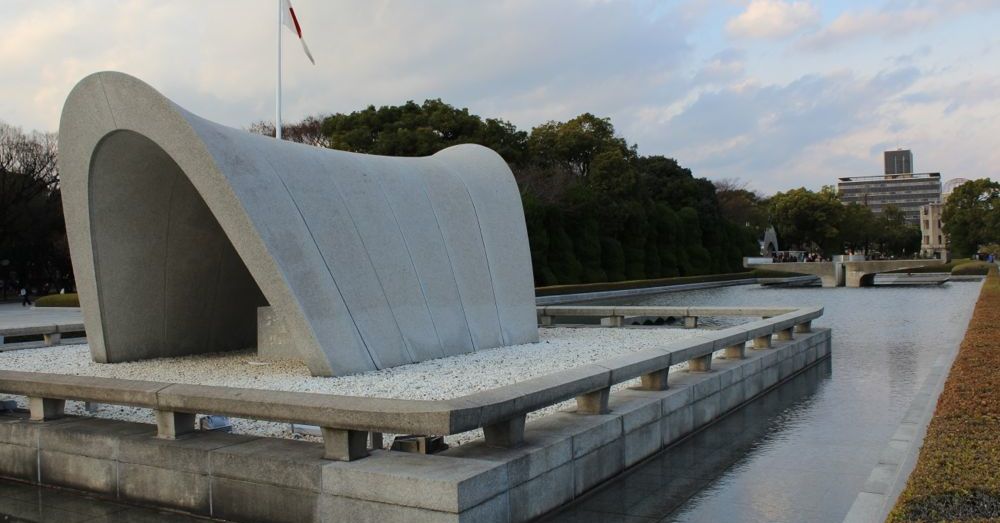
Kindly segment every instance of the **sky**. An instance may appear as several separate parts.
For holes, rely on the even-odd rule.
[[[585,112],[611,118],[618,132],[643,153],[671,156],[703,178],[739,180],[764,193],[834,184],[838,177],[882,174],[882,150],[912,148],[916,172],[941,172],[943,178],[1000,178],[1000,20],[1000,0],[635,0],[296,0],[292,2],[317,65],[310,64],[290,30],[283,30],[284,120],[436,98],[485,117],[501,117],[526,130],[549,120],[564,121]],[[206,118],[237,128],[274,117],[277,1],[273,0],[5,0],[0,3],[0,120],[27,130],[57,131],[62,104],[75,82],[97,70],[118,70],[139,77],[182,106]]]

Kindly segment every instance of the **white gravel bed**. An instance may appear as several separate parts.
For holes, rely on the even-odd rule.
[[[540,341],[536,343],[505,347],[343,377],[312,377],[304,364],[292,361],[260,361],[253,350],[110,364],[93,363],[87,345],[68,345],[0,353],[0,369],[164,382],[403,399],[448,399],[521,381],[558,371],[610,358],[617,355],[660,346],[668,342],[692,337],[705,331],[698,329],[653,328],[544,328],[539,330]],[[292,434],[289,424],[233,419],[234,432],[264,436],[303,439],[300,434]],[[155,423],[152,410],[102,404],[94,416],[148,423]],[[453,446],[482,437],[481,430],[449,436],[446,441]],[[533,413],[528,417],[534,418],[571,406],[572,400]],[[85,415],[82,402],[67,402],[67,413]],[[614,387],[620,389],[634,384],[626,383]],[[392,435],[387,435],[386,444],[390,443]]]

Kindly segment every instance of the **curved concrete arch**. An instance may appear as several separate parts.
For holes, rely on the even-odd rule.
[[[219,125],[187,112],[138,79],[120,73],[104,72],[85,77],[71,92],[64,107],[60,127],[60,172],[71,254],[92,353],[95,361],[108,362],[246,348],[255,344],[257,306],[268,304],[281,322],[297,352],[314,375],[342,375],[511,344],[537,341],[531,262],[519,192],[509,169],[497,153],[476,145],[457,146],[425,158],[391,158],[335,151],[275,140]]]

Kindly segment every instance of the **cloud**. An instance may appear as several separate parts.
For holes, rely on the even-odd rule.
[[[905,101],[912,106],[920,105],[941,107],[944,113],[952,113],[961,108],[982,109],[989,109],[997,103],[997,93],[1000,93],[1000,77],[981,73],[970,79],[961,79],[943,82],[939,81],[907,94]]]
[[[687,27],[662,8],[587,0],[519,1],[482,3],[451,0],[416,2],[349,0],[333,3],[320,0],[297,0],[295,7],[317,65],[310,65],[289,32],[284,35],[284,114],[289,120],[321,112],[350,111],[372,104],[397,104],[410,99],[440,98],[482,114],[509,118],[526,127],[553,118],[566,119],[586,111],[616,116],[654,93],[662,97],[691,54]],[[54,130],[62,103],[73,84],[89,72],[111,68],[136,75],[196,113],[228,125],[243,126],[255,120],[272,118],[275,70],[274,13],[266,3],[224,0],[210,2],[135,0],[112,3],[99,0],[62,1],[42,0],[0,5],[0,63],[4,63],[4,82],[0,82],[0,118],[25,126]]]
[[[800,47],[809,50],[827,50],[845,43],[855,42],[869,37],[894,38],[906,36],[964,15],[1000,10],[1000,3],[993,0],[910,0],[889,2],[878,9],[872,8],[856,11],[846,11],[832,21],[829,25],[814,33],[804,36],[800,42]]]
[[[815,27],[820,21],[820,11],[808,1],[804,0],[789,1],[779,0],[752,0],[745,10],[726,24],[727,33],[732,37],[754,39],[778,39],[790,36],[808,28]]]
[[[727,83],[743,77],[745,73],[745,52],[738,49],[729,48],[713,55],[702,67],[696,74],[694,80],[694,84],[704,84]]]
[[[878,35],[887,37],[904,35],[923,28],[934,21],[938,15],[934,10],[922,8],[884,11],[869,10],[843,13],[826,27],[814,34],[804,37],[801,42],[802,47],[813,50],[827,49],[842,43],[856,40],[863,36]]]
[[[811,161],[815,163],[811,171],[792,170],[788,167],[808,158],[805,153],[824,143],[855,132],[859,129],[886,129],[893,116],[884,109],[920,79],[920,70],[910,67],[882,71],[867,78],[846,71],[806,75],[784,85],[745,82],[705,92],[684,109],[665,122],[663,139],[676,157],[681,158],[703,176],[734,177],[755,181],[758,188],[774,190],[787,185],[774,183],[783,179],[797,187],[816,174],[829,175],[826,153],[812,154]],[[863,155],[868,145],[856,150],[857,155]],[[769,180],[757,179],[765,175]]]

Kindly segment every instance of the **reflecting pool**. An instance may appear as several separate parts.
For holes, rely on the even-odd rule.
[[[826,313],[815,324],[833,328],[832,358],[808,370],[710,427],[658,455],[546,520],[553,521],[817,522],[842,521],[938,355],[954,352],[964,335],[981,283],[956,282],[934,287],[879,287],[859,289],[730,287],[603,301],[592,304],[749,306],[785,306],[824,305]],[[705,319],[703,326],[725,326],[730,319]]]

